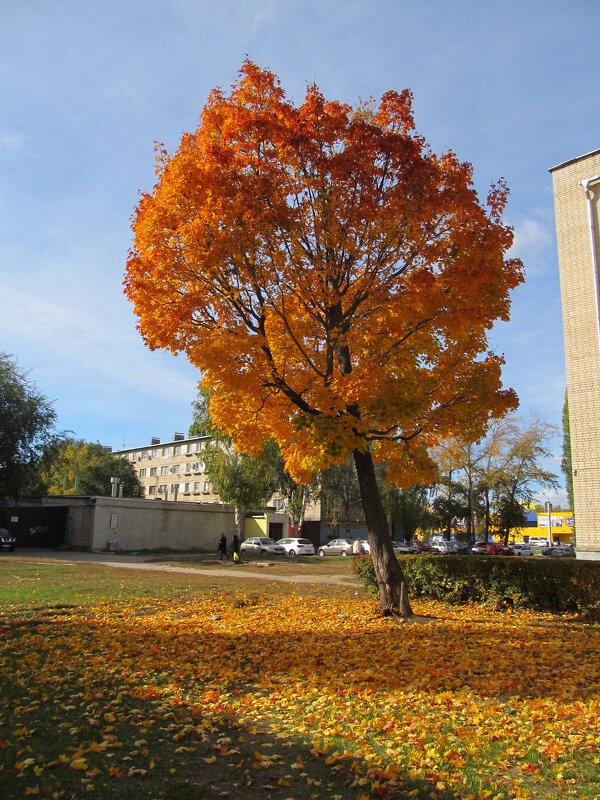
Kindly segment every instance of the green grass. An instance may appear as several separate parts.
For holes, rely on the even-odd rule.
[[[12,606],[19,609],[64,605],[79,605],[101,601],[127,600],[138,597],[162,597],[169,593],[174,595],[188,590],[191,580],[186,576],[169,575],[167,579],[163,573],[110,568],[87,563],[30,562],[25,559],[0,560],[0,607]],[[208,590],[199,584],[195,590]]]

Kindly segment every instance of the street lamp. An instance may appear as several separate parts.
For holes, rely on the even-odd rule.
[[[551,547],[552,545],[551,522],[551,511],[552,505],[547,495],[542,491],[543,496],[546,498],[548,526],[548,546]]]

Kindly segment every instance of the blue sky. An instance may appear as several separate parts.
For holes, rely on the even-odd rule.
[[[490,343],[506,356],[505,383],[519,392],[522,413],[538,412],[559,427],[566,380],[550,167],[599,147],[600,120],[595,55],[600,24],[600,5],[594,0],[483,3],[474,1],[364,0],[223,0],[219,3],[187,0],[3,0],[0,6],[0,228],[0,350],[14,355],[42,392],[54,402],[60,428],[116,448],[146,444],[152,435],[168,441],[175,431],[187,432],[199,375],[183,358],[146,350],[137,332],[131,308],[121,292],[124,265],[131,242],[130,219],[141,189],[151,189],[154,177],[154,141],[160,140],[174,150],[184,130],[194,129],[211,87],[229,88],[245,56],[277,73],[289,98],[301,102],[307,83],[315,81],[326,96],[350,102],[407,87],[413,91],[416,127],[436,152],[450,148],[473,165],[476,187],[484,198],[491,182],[504,175],[512,192],[505,217],[516,229],[514,252],[525,261],[527,281],[514,293],[511,322],[495,328]],[[554,469],[559,472],[561,436],[554,441]]]

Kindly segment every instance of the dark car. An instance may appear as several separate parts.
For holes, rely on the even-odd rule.
[[[542,551],[542,555],[556,558],[575,557],[575,552],[573,546],[569,544],[559,544],[551,547],[544,548]]]
[[[14,551],[16,546],[16,538],[10,534],[6,529],[0,527],[0,549],[6,549],[10,551]]]

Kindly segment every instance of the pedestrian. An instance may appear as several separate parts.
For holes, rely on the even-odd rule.
[[[233,534],[232,546],[233,562],[239,562],[240,543],[237,534]]]
[[[220,554],[220,560],[222,561],[224,555],[228,559],[229,557],[227,553],[227,542],[226,537],[224,533],[222,533],[219,541],[218,550]]]

